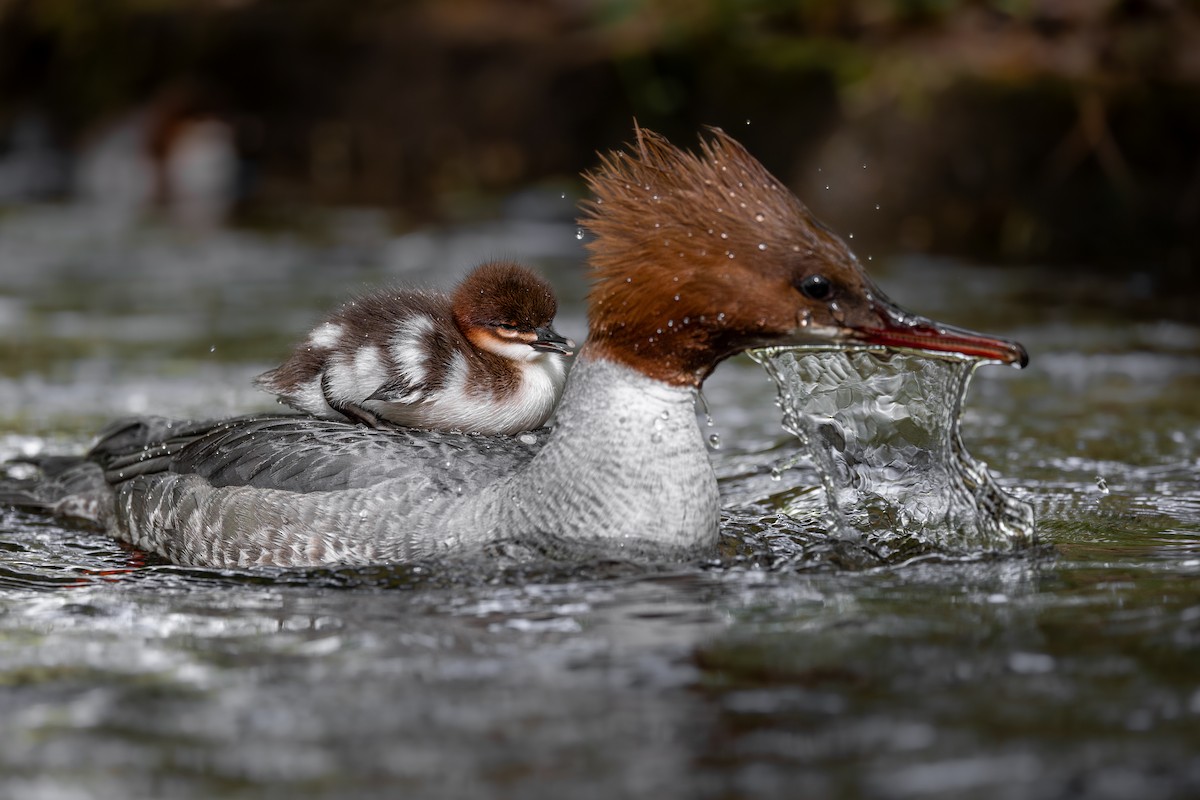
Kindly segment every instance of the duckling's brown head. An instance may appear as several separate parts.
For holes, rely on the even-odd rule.
[[[478,266],[456,288],[451,299],[451,308],[456,324],[476,347],[515,360],[525,360],[537,354],[546,352],[569,355],[574,347],[574,343],[556,333],[551,326],[558,307],[554,291],[546,281],[524,266],[512,261],[491,261]]]

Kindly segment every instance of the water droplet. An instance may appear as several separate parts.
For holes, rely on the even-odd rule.
[[[734,253],[731,251],[726,251],[726,255],[727,255],[729,259],[734,259],[735,257]]]
[[[765,220],[765,216],[760,212],[755,215],[755,221],[760,223],[764,221]]]
[[[216,347],[217,346],[213,345],[211,347],[210,345],[209,352],[211,353],[215,353]]]
[[[849,239],[853,239],[854,238],[854,234],[853,233],[849,233],[848,236]]]
[[[577,229],[575,236],[577,240],[582,240],[584,237],[584,233],[582,229]]]
[[[767,245],[764,243],[759,243],[757,246],[759,251],[764,251],[767,249]]]
[[[673,327],[674,323],[673,319],[669,319],[667,325],[669,327]]]
[[[881,206],[878,203],[874,205],[875,210],[880,210]]]
[[[719,312],[717,316],[718,321],[724,321],[724,320],[726,316],[724,312]]]
[[[771,480],[776,481],[780,481],[782,478],[782,471],[779,466],[773,466],[771,470],[770,475]]]
[[[747,119],[746,119],[745,123],[748,127],[751,123],[751,120],[749,118]]]
[[[680,301],[680,294],[675,294],[674,296],[674,300],[677,302]]]
[[[720,238],[724,239],[728,239],[730,237],[729,236],[727,232],[723,232],[720,234]]]
[[[663,410],[659,416],[660,419],[665,420],[670,418],[670,410]]]
[[[708,436],[708,443],[711,449],[715,450],[719,450],[721,446],[721,440],[719,434],[714,432]]]
[[[863,162],[862,167],[864,170],[867,169],[868,166],[865,162],[864,164]]]
[[[824,189],[828,190],[830,189],[830,185],[825,185]]]
[[[560,199],[566,199],[566,195],[565,192],[560,195]]]
[[[1110,493],[1110,490],[1104,477],[1100,476],[1096,476],[1096,483],[1097,487],[1101,493],[1106,495]]]
[[[799,314],[798,323],[800,328],[806,328],[810,326],[812,317],[811,311],[807,309],[802,309]]]

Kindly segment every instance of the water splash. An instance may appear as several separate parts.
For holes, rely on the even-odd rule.
[[[984,362],[956,355],[918,351],[812,346],[754,351],[750,355],[767,370],[778,387],[784,427],[798,437],[819,471],[826,497],[824,524],[834,536],[870,543],[888,550],[915,543],[953,551],[1010,550],[1032,543],[1035,529],[1033,507],[1001,490],[983,463],[973,459],[962,444],[959,428],[963,400],[975,369]]]

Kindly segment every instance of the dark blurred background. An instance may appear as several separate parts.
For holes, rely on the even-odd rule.
[[[595,153],[629,140],[632,118],[690,147],[701,125],[719,125],[738,137],[832,225],[878,255],[899,250],[1055,265],[1129,277],[1109,284],[1112,292],[1164,296],[1183,314],[1195,313],[1171,288],[1195,289],[1200,233],[1200,1],[1190,0],[411,0],[0,0],[0,203],[93,197],[103,203],[167,210],[188,224],[274,224],[296,210],[330,207],[387,208],[396,227],[488,215],[513,191],[539,185],[579,192],[578,173],[595,163]]]

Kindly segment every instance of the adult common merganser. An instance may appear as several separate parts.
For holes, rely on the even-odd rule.
[[[115,536],[179,563],[225,567],[398,562],[443,556],[582,557],[597,555],[683,560],[712,555],[718,538],[718,486],[694,412],[698,389],[719,361],[751,347],[817,342],[890,345],[954,352],[1023,366],[1028,358],[1019,344],[934,323],[898,309],[873,285],[850,250],[736,141],[717,129],[695,154],[681,151],[659,136],[639,129],[631,151],[608,154],[587,181],[596,198],[584,207],[594,282],[589,298],[589,336],[568,379],[552,433],[498,437],[368,427],[308,418],[260,417],[185,424],[142,418],[111,428],[84,459],[46,462],[41,480],[6,496],[104,524]]]
[[[520,264],[499,260],[479,266],[460,283],[451,297],[409,290],[381,291],[348,303],[317,326],[284,364],[258,377],[256,383],[294,408],[322,418],[362,421],[376,428],[386,422],[409,427],[509,435],[544,425],[558,403],[566,377],[566,359],[575,344],[550,328],[558,306],[551,286]]]

